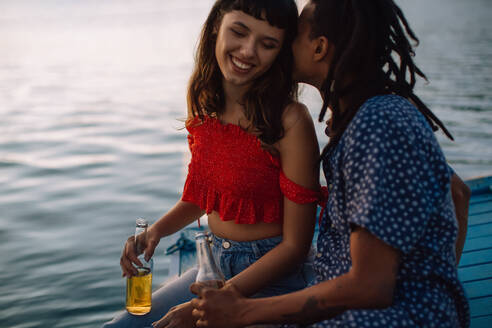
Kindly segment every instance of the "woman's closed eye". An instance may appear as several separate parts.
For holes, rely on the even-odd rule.
[[[277,48],[277,44],[273,42],[263,42],[262,44],[265,49],[270,50]]]
[[[242,37],[246,36],[246,34],[238,30],[232,28],[230,29],[233,33],[233,34],[237,36],[238,37]]]

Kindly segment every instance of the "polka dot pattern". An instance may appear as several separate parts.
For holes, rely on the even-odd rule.
[[[404,98],[394,95],[372,97],[360,109],[348,127],[337,146],[323,159],[323,169],[329,185],[329,196],[318,239],[318,256],[315,261],[317,282],[332,279],[347,272],[351,268],[350,247],[350,231],[353,224],[363,227],[384,242],[400,251],[401,259],[393,306],[385,309],[369,310],[349,310],[333,319],[314,324],[312,328],[337,327],[467,327],[469,323],[469,310],[467,301],[457,275],[454,245],[457,234],[457,226],[450,190],[450,171],[433,132],[424,118],[413,105]]]

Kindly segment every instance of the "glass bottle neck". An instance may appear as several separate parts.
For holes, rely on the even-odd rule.
[[[135,244],[135,249],[138,259],[142,262],[143,266],[142,265],[141,269],[145,269],[152,272],[153,266],[153,259],[151,258],[146,262],[145,257],[144,251],[146,247],[147,243],[147,232],[148,224],[145,219],[136,219],[136,227],[134,236]]]
[[[207,237],[205,236],[203,237],[199,237],[196,241],[196,246],[198,261],[199,268],[210,267],[210,269],[213,269],[212,265],[214,262]]]
[[[135,245],[137,254],[141,254],[144,250],[145,249],[144,245],[146,244],[147,234],[147,225],[139,225],[137,224],[135,231],[134,237],[135,239]]]

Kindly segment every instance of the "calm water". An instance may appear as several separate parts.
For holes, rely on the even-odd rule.
[[[135,218],[140,216],[155,220],[178,199],[185,176],[185,165],[188,161],[186,135],[179,120],[185,115],[185,89],[193,59],[192,55],[199,29],[211,5],[212,0],[104,0],[71,1],[67,0],[0,0],[0,164],[0,327],[97,327],[124,306],[124,280],[120,278],[119,257],[123,242],[133,230]],[[489,22],[492,3],[487,0],[400,0],[421,42],[416,59],[429,77],[430,84],[419,84],[419,93],[455,135],[456,143],[449,142],[440,135],[439,139],[452,166],[465,178],[492,173],[492,150],[490,144],[492,133],[492,27]],[[169,262],[161,253],[167,244],[164,239],[157,251],[155,280],[157,284],[165,279]],[[321,100],[312,89],[305,87],[303,98],[316,118]],[[323,125],[319,123],[319,135],[322,139]]]

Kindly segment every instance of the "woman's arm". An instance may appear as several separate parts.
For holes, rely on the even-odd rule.
[[[311,246],[316,214],[316,204],[297,204],[284,197],[283,218],[283,239],[281,243],[244,271],[228,281],[233,284],[240,290],[242,294],[248,296],[253,294],[275,279],[287,272],[304,261]],[[297,103],[287,107],[283,121],[285,134],[276,147],[280,154],[282,169],[285,175],[290,179],[303,187],[315,190],[319,189],[319,149],[312,119],[306,107]]]
[[[455,207],[455,211],[458,225],[458,233],[456,243],[456,252],[457,266],[459,263],[460,259],[463,249],[466,237],[468,220],[468,216],[469,202],[471,195],[471,191],[469,187],[462,181],[460,177],[453,173],[451,180],[451,189],[453,201]]]
[[[198,319],[197,326],[202,327],[227,328],[240,327],[261,323],[290,323],[309,324],[334,317],[347,309],[368,308],[383,308],[392,304],[395,285],[399,262],[399,252],[374,236],[367,229],[355,227],[350,238],[350,244],[352,264],[350,271],[332,280],[328,280],[306,289],[297,292],[274,297],[257,299],[250,299],[242,297],[232,285],[222,290],[214,290],[203,288],[197,284],[192,285],[192,291],[198,294],[202,298],[193,300],[192,304],[195,309],[192,314]]]
[[[153,256],[154,251],[162,237],[167,236],[178,231],[200,217],[205,212],[196,205],[192,203],[180,200],[175,204],[176,205],[157,221],[148,228],[146,246],[144,252],[147,260]],[[142,265],[136,254],[134,237],[130,236],[126,242],[119,262],[123,272],[123,277],[127,276],[129,277],[137,274],[137,271],[133,265],[132,262],[138,265]]]

